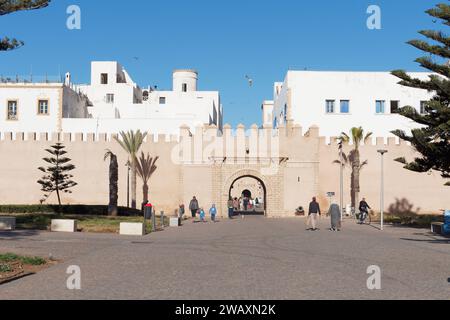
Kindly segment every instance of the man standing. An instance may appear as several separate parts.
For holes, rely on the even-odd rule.
[[[192,217],[194,220],[195,222],[196,215],[199,209],[199,205],[198,201],[195,196],[194,196],[190,203],[189,208],[190,212],[191,210]]]
[[[309,206],[309,212],[308,221],[308,225],[311,224],[312,226],[313,227],[307,230],[310,230],[314,231],[318,230],[317,227],[317,220],[319,215],[321,215],[321,212],[319,204],[317,201],[316,197],[313,197],[312,201]]]
[[[360,224],[363,224],[366,218],[369,213],[369,211],[367,210],[371,209],[367,202],[366,203],[366,198],[363,198],[361,202],[360,203],[359,207],[360,215]]]

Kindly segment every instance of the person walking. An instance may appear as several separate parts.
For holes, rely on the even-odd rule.
[[[313,197],[312,201],[309,206],[309,214],[307,224],[312,226],[308,230],[316,231],[318,230],[317,225],[317,220],[319,215],[320,217],[321,213],[320,206],[318,202],[317,201],[316,197]]]
[[[233,201],[233,208],[235,212],[239,211],[239,201],[237,197],[235,197]]]
[[[213,204],[209,211],[211,217],[211,221],[215,223],[216,222],[216,218],[217,212],[216,206],[217,205]]]
[[[230,197],[227,203],[228,211],[228,215],[229,219],[233,219],[234,212],[234,208],[233,199]]]
[[[341,229],[341,210],[339,206],[334,201],[330,207],[329,213],[331,217],[331,231],[340,231]]]
[[[249,203],[249,199],[248,197],[244,197],[243,201],[244,211],[248,211]]]
[[[194,196],[190,203],[189,208],[189,209],[191,212],[193,220],[194,223],[196,218],[197,212],[199,209],[199,204],[197,198]]]
[[[179,207],[179,219],[182,220],[185,214],[185,205],[183,204],[182,203]]]
[[[205,212],[203,208],[200,208],[199,211],[200,221],[204,223],[206,223],[206,216]]]
[[[369,213],[369,209],[371,209],[371,208],[367,202],[366,199],[367,198],[363,198],[359,205],[360,217],[360,224],[363,224],[366,218]]]

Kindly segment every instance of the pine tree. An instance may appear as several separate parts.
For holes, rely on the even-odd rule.
[[[0,0],[0,16],[6,15],[12,13],[19,11],[32,10],[40,9],[48,6],[51,0]],[[2,38],[4,39],[0,39],[0,51],[7,51],[15,49],[19,47],[23,46],[24,42],[16,39],[10,39],[7,37]]]
[[[421,125],[421,128],[413,130],[411,136],[400,130],[393,131],[394,134],[403,140],[410,142],[420,156],[408,163],[404,157],[396,160],[405,164],[406,169],[421,173],[433,170],[440,172],[444,179],[450,178],[450,79],[450,48],[450,39],[444,31],[422,30],[420,34],[433,41],[432,44],[422,40],[412,40],[407,43],[430,55],[416,59],[421,66],[433,72],[427,80],[414,79],[401,69],[391,73],[402,80],[398,83],[404,86],[427,90],[435,94],[433,98],[425,104],[425,112],[421,113],[412,107],[408,106],[401,109],[400,114]],[[434,8],[425,12],[437,20],[433,22],[442,20],[444,26],[450,26],[450,6],[446,4],[439,4]],[[450,186],[450,181],[446,185]]]
[[[46,168],[43,167],[37,168],[45,174],[38,182],[42,187],[41,191],[45,192],[44,198],[40,202],[45,202],[53,192],[56,192],[59,206],[59,211],[61,214],[61,200],[60,193],[72,193],[70,189],[78,184],[70,179],[74,177],[68,173],[76,168],[75,166],[69,163],[72,160],[64,156],[67,154],[64,146],[59,142],[50,148],[45,150],[52,156],[48,158],[43,158],[44,161],[50,165]]]

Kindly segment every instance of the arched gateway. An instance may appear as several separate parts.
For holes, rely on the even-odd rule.
[[[256,180],[263,189],[263,212],[265,216],[277,216],[282,210],[282,201],[281,197],[283,192],[282,188],[282,184],[280,184],[280,180],[277,174],[264,176],[259,170],[251,169],[242,169],[229,174],[223,175],[223,180],[220,198],[221,207],[223,216],[228,211],[227,204],[231,194],[231,191],[235,183],[241,179],[246,178],[251,178]]]

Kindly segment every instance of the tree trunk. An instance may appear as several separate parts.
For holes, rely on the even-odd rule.
[[[62,215],[61,201],[60,197],[59,188],[57,185],[56,190],[58,202],[58,214],[61,215]]]
[[[149,188],[147,183],[145,182],[144,181],[143,188],[143,203],[145,203],[149,201]]]
[[[354,170],[355,173],[354,178],[354,183],[355,203],[355,210],[359,204],[360,183],[360,166],[361,168],[360,159],[360,155],[358,150],[355,150]]]
[[[110,173],[109,171],[110,178],[109,185],[110,193],[108,211],[108,215],[113,216],[117,216],[118,214],[118,167],[117,158],[115,155],[111,155],[110,166]]]
[[[134,161],[132,161],[131,170],[131,207],[132,209],[136,209],[137,208],[136,193],[136,188],[137,184],[136,179],[137,181],[136,162]]]

